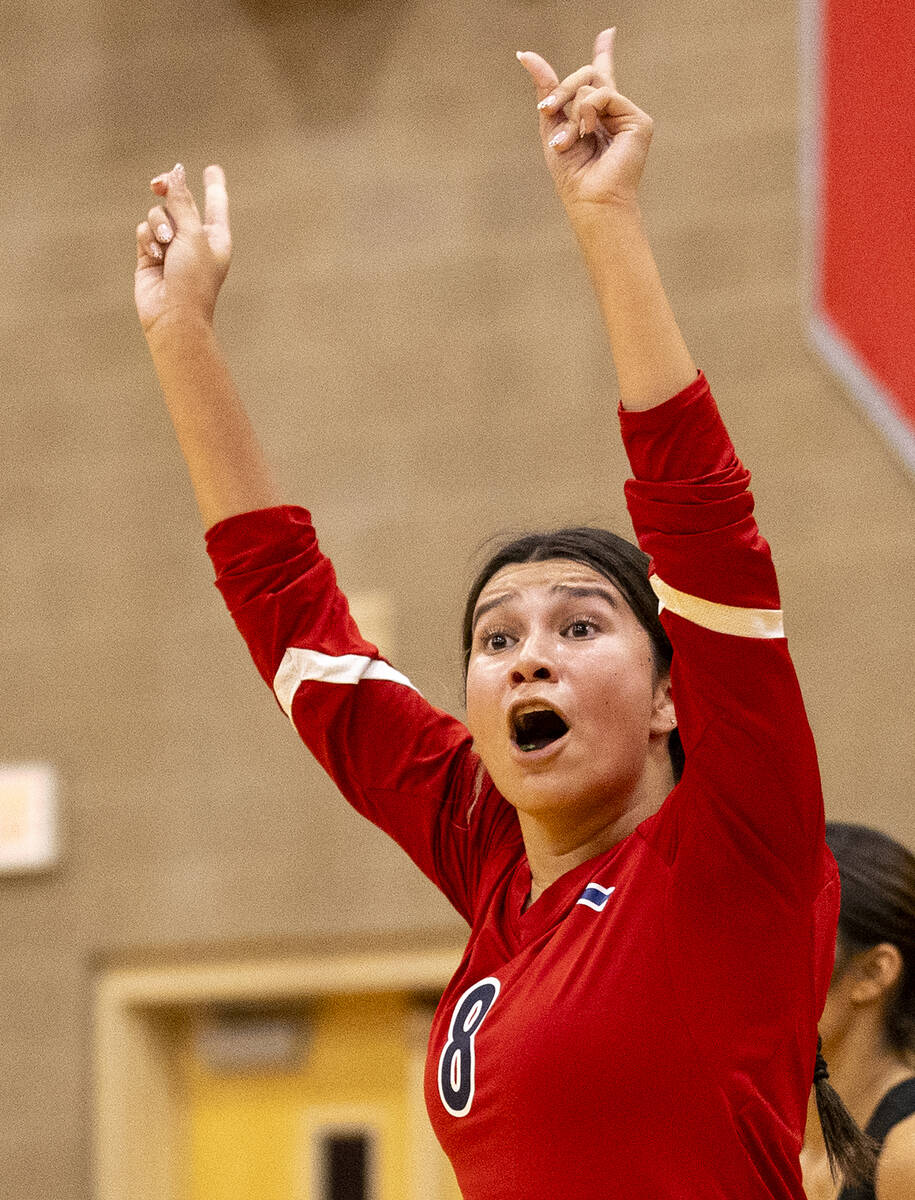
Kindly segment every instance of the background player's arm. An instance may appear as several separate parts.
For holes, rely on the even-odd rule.
[[[213,317],[217,296],[228,271],[231,249],[225,177],[217,165],[205,170],[205,213],[202,221],[182,169],[180,165],[152,181],[152,189],[163,201],[151,208],[146,221],[138,226],[135,295],[137,309],[206,528],[231,515],[279,504],[278,492],[214,334]]]
[[[613,63],[614,30],[604,30],[596,38],[593,61],[560,82],[553,68],[536,53],[523,52],[518,56],[537,84],[541,118],[540,129],[545,159],[588,266],[608,332],[624,409],[651,409],[686,388],[698,373],[666,298],[641,219],[636,195],[652,135],[652,119],[616,90]]]

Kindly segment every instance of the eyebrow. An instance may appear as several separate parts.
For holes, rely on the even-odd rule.
[[[585,584],[577,585],[558,583],[551,588],[551,592],[564,594],[576,598],[584,598],[597,597],[603,599],[615,610],[618,606],[617,597],[608,589],[597,585]]]
[[[475,629],[477,624],[481,617],[491,610],[514,597],[517,593],[508,593],[491,598],[478,605],[474,613],[472,623],[471,630]]]
[[[557,583],[550,588],[552,594],[560,594],[574,598],[591,598],[595,597],[605,600],[613,610],[618,608],[618,602],[616,596],[608,589],[597,585],[587,584],[579,584]],[[513,591],[490,598],[478,606],[474,614],[471,629],[475,629],[480,618],[488,612],[516,596],[517,592]]]

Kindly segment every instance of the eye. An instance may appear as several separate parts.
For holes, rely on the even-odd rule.
[[[503,630],[483,630],[478,636],[478,644],[481,650],[488,652],[497,653],[510,647],[514,640],[510,634]]]
[[[568,624],[564,632],[566,636],[574,640],[582,640],[588,638],[598,631],[598,627],[595,621],[589,618],[577,618]]]

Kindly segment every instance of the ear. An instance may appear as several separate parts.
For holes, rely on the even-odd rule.
[[[857,960],[851,968],[854,972],[854,980],[849,997],[852,1003],[861,1006],[873,1003],[888,995],[900,980],[903,969],[903,961],[899,949],[891,943],[881,943],[855,956]]]
[[[666,672],[659,675],[654,687],[653,701],[650,728],[651,735],[660,737],[669,735],[677,726],[677,719],[672,697],[670,675]]]

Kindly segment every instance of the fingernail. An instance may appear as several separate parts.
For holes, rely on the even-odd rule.
[[[582,118],[579,127],[579,138],[583,138],[587,133],[585,122]]]
[[[167,174],[161,174],[154,177],[151,181],[151,186],[165,182],[167,178]]]
[[[163,251],[158,243],[152,243],[149,248],[149,255],[155,259],[160,260],[163,258]]]
[[[158,242],[163,243],[168,243],[172,240],[173,232],[170,226],[165,223],[163,223],[156,227],[155,235]]]
[[[551,108],[556,104],[556,97],[551,95],[545,98],[538,103],[537,108],[540,110]]]
[[[530,52],[524,51],[520,51],[516,51],[516,57],[519,61],[523,61],[524,57]]]
[[[179,161],[173,168],[171,173],[178,181],[183,181],[185,176],[185,168]]]
[[[559,130],[549,141],[548,145],[551,147],[556,147],[566,142],[568,135],[566,130]]]

